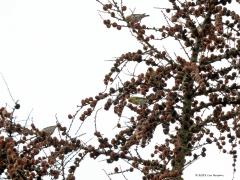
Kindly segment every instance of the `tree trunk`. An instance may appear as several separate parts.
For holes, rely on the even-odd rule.
[[[177,171],[179,175],[173,180],[183,180],[182,175],[184,167],[186,161],[185,159],[187,155],[191,152],[191,146],[189,145],[189,141],[190,141],[192,137],[192,133],[189,132],[190,127],[192,126],[191,119],[191,108],[193,97],[193,91],[192,93],[193,85],[193,81],[190,75],[186,73],[183,83],[183,92],[184,96],[183,103],[183,111],[182,118],[180,122],[181,125],[179,131],[178,129],[175,145],[175,150],[173,162],[173,167],[172,171]]]

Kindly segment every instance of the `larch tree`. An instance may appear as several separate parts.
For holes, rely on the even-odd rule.
[[[240,47],[240,15],[227,7],[233,3],[239,6],[239,1],[234,2],[230,0],[169,0],[171,7],[161,7],[157,8],[162,14],[165,23],[161,25],[157,23],[154,27],[143,24],[141,20],[148,14],[136,14],[127,8],[122,1],[111,1],[106,2],[98,1],[103,8],[102,16],[109,15],[103,21],[107,28],[114,28],[118,30],[129,29],[131,33],[143,47],[134,52],[128,52],[115,59],[112,69],[105,77],[104,81],[107,90],[93,98],[82,100],[83,107],[89,105],[90,109],[81,115],[80,119],[84,122],[99,101],[107,100],[103,109],[113,111],[119,118],[117,122],[118,132],[112,140],[102,136],[97,130],[95,134],[100,143],[98,147],[94,147],[91,157],[95,158],[101,155],[107,156],[109,164],[122,158],[131,164],[130,171],[134,168],[140,170],[143,174],[143,179],[168,179],[181,180],[184,168],[201,157],[206,157],[206,145],[214,143],[224,153],[230,154],[233,159],[233,171],[236,171],[237,148],[240,142],[240,113],[239,109],[240,99],[239,71],[240,65],[239,51]],[[158,140],[148,158],[142,157],[139,152],[148,146],[154,138]],[[168,49],[159,46],[160,42],[174,42],[176,48]],[[125,73],[131,69],[128,77]],[[116,173],[122,173],[116,168]],[[140,71],[135,68],[141,66]],[[149,16],[149,19],[158,18]],[[162,134],[156,133],[160,130]]]
[[[116,58],[110,71],[104,78],[106,89],[95,96],[83,99],[76,112],[67,116],[72,123],[79,122],[81,127],[83,123],[90,123],[89,119],[93,116],[95,128],[94,136],[98,140],[98,144],[84,143],[79,135],[73,137],[70,131],[71,127],[62,127],[60,123],[53,127],[46,128],[41,131],[32,124],[31,128],[24,127],[14,121],[14,111],[20,108],[18,103],[10,113],[4,108],[0,109],[0,128],[6,132],[0,138],[0,174],[4,174],[10,179],[31,179],[49,176],[56,179],[60,178],[70,180],[75,179],[76,170],[83,159],[87,154],[94,159],[101,157],[106,157],[106,162],[113,165],[113,172],[108,174],[109,178],[114,174],[125,174],[137,170],[142,173],[143,179],[156,180],[183,180],[183,170],[193,162],[200,158],[205,157],[208,144],[215,144],[224,153],[228,153],[233,159],[233,171],[236,171],[237,150],[240,142],[240,83],[239,79],[240,65],[240,15],[227,7],[233,3],[239,6],[240,1],[222,0],[168,0],[171,6],[157,8],[161,14],[166,23],[153,26],[143,24],[143,18],[158,18],[142,14],[134,14],[122,1],[110,0],[106,2],[96,0],[103,8],[101,15],[107,28],[113,28],[119,30],[129,29],[131,34],[142,47],[134,52],[127,52]],[[110,138],[97,128],[96,123],[104,123],[103,119],[97,119],[99,110],[105,113],[112,112],[117,115],[115,135]],[[125,169],[115,166],[116,162],[121,160],[127,162],[129,167]],[[167,49],[158,45],[163,42],[175,43],[174,48]],[[140,152],[152,144],[153,149],[143,156]],[[51,147],[51,153],[43,155],[39,152]],[[52,137],[52,132],[57,128],[60,137]],[[100,110],[101,105],[104,110]]]

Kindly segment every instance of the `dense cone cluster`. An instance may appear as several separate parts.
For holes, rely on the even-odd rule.
[[[67,129],[59,124],[57,124],[58,131],[62,135],[61,138],[52,137],[44,131],[39,131],[33,123],[31,128],[23,127],[21,124],[15,123],[14,111],[20,108],[20,104],[17,104],[12,112],[8,112],[6,108],[2,107],[0,110],[0,128],[1,132],[0,141],[0,177],[9,179],[22,180],[41,179],[44,177],[50,177],[54,179],[58,179],[63,177],[70,180],[75,180],[74,174],[75,170],[79,165],[80,162],[85,155],[85,153],[80,153],[73,158],[71,155],[74,152],[79,152],[83,149],[87,150],[88,148],[82,146],[80,141],[75,138],[71,138],[67,133]],[[44,151],[50,148],[52,149],[51,153],[47,153]],[[72,165],[68,165],[69,160],[70,156],[72,159]]]

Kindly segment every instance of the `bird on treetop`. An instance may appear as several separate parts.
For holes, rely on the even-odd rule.
[[[145,13],[141,14],[132,14],[126,17],[126,21],[128,22],[132,22],[136,23],[139,22],[144,18],[150,16],[145,14]]]

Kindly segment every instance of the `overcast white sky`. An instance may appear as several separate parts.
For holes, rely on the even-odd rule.
[[[98,3],[94,0],[83,1],[79,0],[43,0],[39,1],[35,0],[2,0],[0,3],[0,72],[4,75],[14,99],[19,101],[22,106],[17,116],[22,120],[28,116],[31,110],[33,110],[31,114],[32,120],[41,128],[55,123],[55,114],[57,113],[60,120],[64,119],[68,113],[74,112],[81,99],[87,96],[92,96],[103,89],[102,81],[104,76],[108,71],[111,66],[111,62],[103,61],[118,56],[122,53],[131,50],[135,50],[139,47],[128,31],[119,31],[106,29],[97,11],[101,8]],[[222,156],[218,150],[214,151],[208,150],[209,156],[195,163],[185,171],[185,176],[186,180],[226,180],[231,179],[232,170],[231,169],[232,159],[227,156]],[[90,161],[82,163],[78,176],[82,179],[94,179],[103,180],[108,179],[102,170],[101,163],[96,163]],[[167,1],[145,0],[130,0],[129,4],[132,9],[136,8],[135,12],[146,12],[153,16],[162,15],[159,11],[152,7],[162,6]],[[13,104],[3,80],[0,78],[0,104],[3,105],[7,104],[12,106]],[[216,174],[224,175],[224,178],[208,177],[196,177],[195,173]],[[149,19],[145,22],[157,23],[161,18]],[[240,177],[239,170],[236,176]]]

